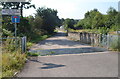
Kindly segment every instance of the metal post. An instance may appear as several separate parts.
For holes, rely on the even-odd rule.
[[[15,49],[17,52],[17,22],[16,24],[17,19],[15,17],[15,25],[14,23],[15,27]]]
[[[17,24],[15,22],[15,37],[17,37]]]
[[[22,37],[22,53],[26,53],[26,37],[24,37],[26,36]]]
[[[27,39],[25,35],[25,52],[26,54],[26,50],[27,44],[26,46],[27,42],[26,44]]]
[[[23,42],[24,38],[23,36],[21,39],[22,41],[21,42],[22,54],[24,51],[24,40]]]

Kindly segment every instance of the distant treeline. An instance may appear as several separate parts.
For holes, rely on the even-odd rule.
[[[115,9],[112,7],[110,7],[107,12],[107,14],[103,14],[101,13],[96,9],[86,12],[84,16],[84,19],[82,19],[77,22],[77,20],[69,19],[70,18],[64,20],[63,24],[66,30],[67,29],[92,29],[90,30],[95,29],[102,29],[107,31],[108,33],[111,29],[111,31],[115,31],[120,30],[120,12],[119,12]]]

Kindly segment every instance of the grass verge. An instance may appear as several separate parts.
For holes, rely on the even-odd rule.
[[[14,73],[20,71],[23,67],[25,63],[26,59],[26,54],[22,54],[18,52],[11,52],[13,53],[4,52],[2,55],[2,78],[4,79],[4,77],[13,77]]]
[[[28,51],[31,47],[32,46],[37,43],[46,39],[52,35],[44,35],[42,36],[38,36],[34,38],[30,41],[27,42],[27,49]]]

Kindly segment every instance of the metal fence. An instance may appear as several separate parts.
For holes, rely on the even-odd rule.
[[[98,35],[98,38],[94,38],[95,41],[92,42],[94,46],[100,46],[105,47],[109,49],[109,48],[118,49],[119,48],[120,40],[120,35],[118,34],[110,34],[104,35],[106,34],[100,34],[102,35]],[[95,42],[96,41],[98,42]]]
[[[2,39],[2,51],[13,51],[18,50],[22,53],[25,53],[26,51],[26,37],[16,37],[18,38],[12,37],[9,37],[5,38],[0,38],[1,41]]]
[[[89,33],[83,32],[79,33],[75,32],[70,32],[69,34],[68,32],[68,37],[71,39],[79,41],[82,43],[91,44],[93,46],[99,46],[104,47],[110,49],[116,49],[120,50],[120,34],[119,33],[115,34],[106,34],[108,35],[102,34]]]

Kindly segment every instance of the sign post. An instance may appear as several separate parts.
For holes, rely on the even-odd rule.
[[[14,23],[15,29],[15,36],[16,48],[17,50],[17,23],[20,23],[20,16],[12,16],[12,23]]]
[[[13,24],[14,22],[15,32],[15,38],[16,46],[15,48],[17,51],[16,47],[17,49],[17,23],[20,23],[20,18],[19,14],[20,16],[21,12],[19,9],[2,9],[1,13],[3,14],[1,15],[12,15],[12,19],[11,17],[12,21]],[[16,2],[20,3],[25,2],[29,2],[26,0],[0,0],[0,2],[8,2],[6,3]],[[13,16],[14,14],[15,16]],[[19,15],[17,16],[15,15]]]

